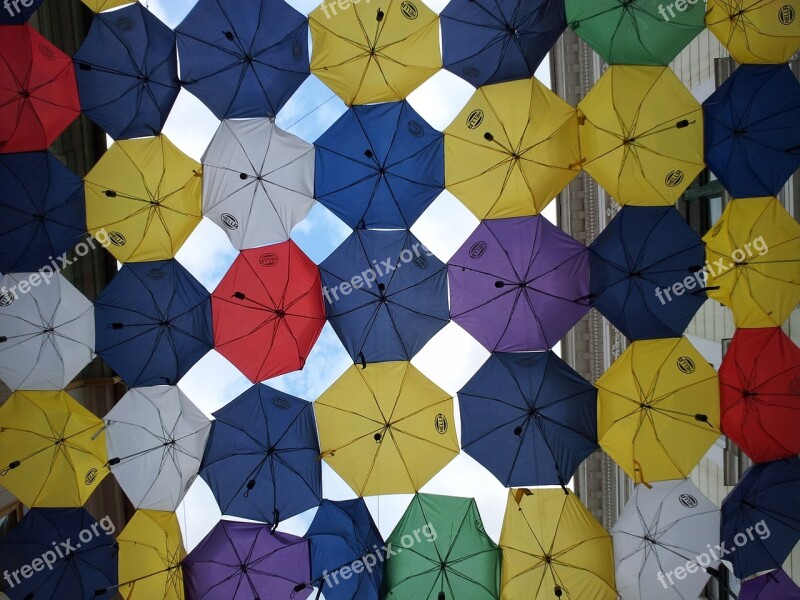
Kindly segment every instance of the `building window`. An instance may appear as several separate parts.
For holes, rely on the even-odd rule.
[[[707,232],[721,216],[724,206],[722,185],[706,167],[687,189],[677,203],[677,209],[695,232],[701,236]]]

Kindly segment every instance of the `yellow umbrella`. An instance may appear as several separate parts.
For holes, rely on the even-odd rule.
[[[396,101],[401,100],[442,67],[439,43],[439,17],[420,0],[390,0],[386,3],[340,1],[322,2],[309,16],[313,49],[311,71],[325,83],[349,105]]]
[[[124,5],[133,3],[136,0],[82,0],[92,11],[97,12],[108,10],[112,8],[119,7]]]
[[[452,397],[433,383],[408,362],[369,363],[366,368],[352,365],[314,404],[318,425],[322,458],[342,477],[359,496],[382,494],[415,493],[460,452],[454,424]]]
[[[685,337],[634,341],[596,383],[598,390],[598,430],[599,444],[620,467],[637,483],[685,478],[719,437],[720,407],[717,373]]]
[[[88,228],[102,244],[107,239],[110,252],[121,262],[139,262],[171,259],[202,219],[201,198],[201,165],[182,153],[164,135],[115,142],[85,178]]]
[[[800,226],[774,196],[733,200],[729,202],[716,226],[705,235],[706,249],[709,296],[732,309],[736,327],[749,328],[780,327],[800,301]]]
[[[107,462],[104,422],[82,406],[64,391],[16,391],[0,408],[0,483],[26,505],[32,507],[81,507],[109,471],[105,466]]]
[[[447,189],[457,197],[480,219],[505,218],[538,214],[580,171],[580,159],[577,112],[535,78],[478,88],[466,106],[445,131],[445,168]]]
[[[614,573],[614,561],[611,537],[573,493],[566,494],[560,489],[530,489],[510,489],[499,543],[503,552],[501,583],[501,600],[550,600],[554,598],[604,600],[617,600]]]
[[[616,65],[609,68],[578,106],[581,150],[584,160],[583,168],[621,204],[644,206],[672,205],[704,167],[703,156],[703,120],[701,106],[668,67]]]

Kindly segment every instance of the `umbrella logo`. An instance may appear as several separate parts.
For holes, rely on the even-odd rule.
[[[147,273],[147,277],[155,281],[158,281],[164,278],[166,274],[163,269],[155,268],[151,268]]]
[[[56,56],[52,49],[48,45],[44,43],[40,43],[38,47],[40,52],[47,60],[54,61],[56,60]]]
[[[486,242],[482,241],[478,241],[472,245],[469,251],[470,258],[475,259],[479,259],[485,252],[487,248]]]
[[[98,472],[96,468],[92,468],[86,473],[84,481],[87,486],[90,485],[96,480]]]
[[[260,265],[264,267],[273,267],[279,262],[279,258],[276,254],[272,253],[265,253],[260,256],[258,260]]]
[[[679,501],[684,507],[689,508],[696,508],[698,505],[698,500],[693,496],[689,494],[681,494],[679,497]]]
[[[124,235],[120,232],[116,231],[111,231],[108,236],[111,243],[116,246],[124,246],[126,243],[126,239]]]
[[[422,138],[424,135],[424,130],[423,126],[419,122],[415,120],[408,121],[407,128],[411,135],[418,138]]]
[[[412,3],[408,1],[404,1],[401,5],[401,10],[404,17],[410,20],[415,20],[418,16],[419,12],[416,6]]]
[[[474,66],[469,66],[463,69],[464,75],[469,78],[476,78],[480,77],[480,69]]]
[[[520,359],[517,362],[518,365],[524,367],[531,367],[536,365],[537,361],[537,359],[532,357],[528,357]]]
[[[668,173],[665,179],[665,184],[669,187],[675,187],[679,185],[683,181],[684,177],[683,171],[678,169],[679,170],[673,170]]]
[[[448,429],[448,423],[447,419],[444,414],[440,413],[435,416],[435,428],[439,434],[445,434]]]
[[[790,5],[783,5],[779,10],[779,21],[784,25],[789,25],[793,23],[795,18],[795,9]]]
[[[10,292],[7,292],[0,294],[0,307],[7,307],[12,305],[14,301],[14,295]]]
[[[692,374],[695,370],[695,364],[693,360],[687,356],[682,356],[677,359],[676,363],[679,370],[685,374]]]
[[[800,376],[794,378],[791,382],[789,387],[791,395],[792,394],[800,394]]]
[[[429,265],[428,261],[426,257],[421,255],[417,255],[412,261],[414,265],[420,269],[426,269]]]
[[[294,60],[300,60],[303,55],[303,47],[302,43],[298,38],[295,42],[292,48],[292,55]]]
[[[116,26],[123,31],[129,31],[133,29],[135,25],[133,20],[129,17],[125,16],[120,16],[115,22]]]
[[[476,530],[482,534],[485,534],[485,529],[483,524],[481,520],[477,519],[474,523],[475,527]]]
[[[222,223],[227,229],[234,230],[238,229],[239,225],[238,221],[232,214],[228,213],[222,213],[221,218]]]
[[[291,402],[287,399],[283,397],[279,396],[274,396],[271,400],[272,404],[277,408],[283,410],[288,410],[291,406]]]
[[[717,236],[720,232],[723,226],[723,221],[720,221],[716,226],[711,233],[712,238]]]
[[[484,112],[479,109],[474,110],[468,115],[466,124],[469,129],[473,130],[480,126],[484,119]]]

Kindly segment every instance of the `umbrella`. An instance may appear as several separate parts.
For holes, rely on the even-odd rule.
[[[504,486],[533,485],[566,485],[582,461],[597,449],[597,391],[555,354],[549,351],[530,353],[494,353],[458,393],[461,418],[462,449],[495,475]]]
[[[410,360],[449,320],[446,267],[421,244],[408,230],[389,231],[355,230],[320,266],[328,319],[353,360],[362,364],[398,360]]]
[[[17,0],[16,2],[10,0],[4,3],[0,12],[0,25],[4,26],[9,25],[19,25],[23,24],[28,20],[45,0]]]
[[[599,444],[620,467],[637,483],[659,481],[686,477],[720,436],[719,425],[720,420],[719,393],[717,374],[685,337],[656,340],[642,340],[633,342],[596,383],[598,390],[598,426]]]
[[[127,4],[128,4],[134,0],[82,0],[92,11],[97,12],[104,11]]]
[[[8,274],[0,280],[0,377],[11,389],[56,390],[65,388],[94,357],[95,332],[93,306],[78,290],[61,275],[46,267],[38,274]]]
[[[223,120],[203,158],[203,214],[220,225],[237,249],[251,248],[288,240],[291,229],[306,217],[314,204],[314,149],[312,145],[277,127],[273,119]]]
[[[187,600],[196,600],[218,598],[228,600],[248,600],[263,598],[303,600],[309,596],[312,590],[296,592],[295,585],[308,579],[309,569],[309,552],[307,540],[290,534],[274,531],[264,524],[224,521],[219,522],[186,558],[183,565]]]
[[[352,107],[316,140],[316,166],[315,195],[318,200],[352,228],[410,228],[444,188],[444,155],[442,134],[436,131],[405,101],[401,102]]]
[[[3,25],[3,33],[0,37],[0,55],[3,59],[0,63],[0,153],[26,152],[46,149],[81,113],[72,60],[28,25]]]
[[[0,205],[0,272],[31,272],[41,269],[55,257],[59,257],[73,248],[86,233],[85,206],[82,180],[66,167],[53,155],[48,152],[0,154],[0,178],[4,183],[4,190]]]
[[[471,334],[491,352],[545,350],[554,346],[589,310],[588,292],[589,286],[587,249],[542,216],[483,221],[448,263],[452,319]]]
[[[609,68],[579,104],[581,149],[584,159],[583,168],[621,204],[656,206],[674,204],[696,176],[703,170],[703,115],[700,105],[668,67],[614,66]]]
[[[323,3],[310,13],[309,19],[314,50],[310,69],[348,105],[398,101],[404,98],[442,67],[439,45],[439,20],[437,15],[422,2],[407,0],[390,0],[380,6],[367,3],[337,6],[333,3]]]
[[[318,423],[322,458],[343,478],[358,496],[405,493],[415,493],[459,453],[458,439],[454,427],[452,398],[427,378],[409,362],[383,362],[369,365],[365,368],[353,365],[314,402],[314,409]]]
[[[175,259],[163,261],[125,264],[97,298],[95,308],[97,339],[97,353],[129,386],[174,385],[214,346],[211,328],[211,305],[209,292]]]
[[[681,336],[706,299],[704,266],[705,250],[703,242],[674,207],[651,207],[625,206],[589,246],[590,277],[592,304],[630,340],[661,338]]]
[[[496,543],[486,534],[481,517],[474,499],[428,494],[416,494],[387,541],[387,547],[394,546],[399,551],[388,559],[385,567],[384,588],[386,600],[412,598],[419,600],[497,600],[499,595],[501,552]],[[418,541],[421,532],[424,536]]]
[[[261,0],[250,2],[238,0],[200,0],[176,28],[181,76],[184,87],[202,101],[218,119],[275,116],[309,75],[308,25],[305,17],[282,0]]]
[[[256,385],[213,414],[215,419],[201,467],[200,474],[211,488],[223,514],[267,522],[277,527],[278,523],[319,505],[321,497],[321,465],[319,461],[319,449],[312,406],[309,402],[263,385]]]
[[[573,493],[565,493],[557,489],[543,489],[531,490],[520,488],[509,492],[500,540],[503,556],[502,581],[502,600],[521,598],[541,600],[563,597],[572,600],[587,598],[594,600],[617,600],[617,592],[615,588],[612,543],[609,535]]]
[[[198,472],[211,425],[205,416],[178,387],[158,386],[130,389],[105,417],[107,449],[112,472],[125,493],[136,509],[175,511]]]
[[[213,324],[216,349],[236,366],[254,383],[302,368],[325,323],[325,311],[323,305],[319,269],[291,240],[273,246],[242,251],[212,295]]]
[[[580,171],[580,153],[578,143],[578,123],[576,111],[534,78],[487,86],[476,91],[461,112],[445,130],[445,176],[447,188],[479,219],[503,218],[539,214]]]
[[[778,569],[748,580],[742,582],[741,591],[739,595],[739,600],[800,600],[800,589],[788,575],[782,569]]]
[[[26,391],[13,393],[0,408],[0,465],[5,466],[0,472],[0,483],[28,507],[78,507],[83,505],[108,472],[104,467],[106,460],[105,438],[102,421],[80,405],[65,392],[47,392]]]
[[[800,165],[800,84],[788,65],[742,65],[703,103],[705,118],[705,152],[707,165],[733,197],[744,198],[776,195]]]
[[[518,79],[531,78],[566,27],[563,0],[536,0],[522,4],[513,0],[454,0],[448,4],[441,13],[441,21],[444,68],[463,78],[476,87]]]
[[[758,328],[781,326],[800,301],[800,226],[775,198],[765,197],[729,202],[715,227],[705,235],[707,262],[711,267],[708,280],[709,296],[732,309],[736,327]]]
[[[120,262],[138,262],[171,259],[202,219],[200,165],[184,154],[164,136],[118,141],[106,152],[86,177],[87,222],[91,233],[106,235],[110,241],[109,250]]]
[[[87,37],[74,56],[79,94],[84,113],[115,139],[122,139],[158,135],[161,131],[180,90],[178,75],[176,42],[174,32],[140,4],[136,3],[109,13],[101,13],[95,16]]]

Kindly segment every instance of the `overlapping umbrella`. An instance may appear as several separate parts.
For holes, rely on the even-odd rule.
[[[92,11],[97,12],[106,11],[130,3],[132,0],[82,0]]]
[[[800,589],[783,569],[778,569],[742,582],[739,600],[771,600],[775,599],[786,600],[800,600]]]

